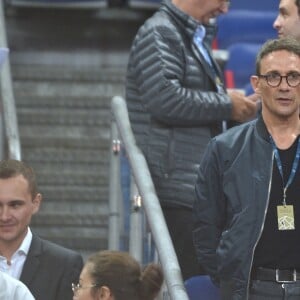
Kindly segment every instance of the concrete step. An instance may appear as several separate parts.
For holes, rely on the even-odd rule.
[[[39,189],[46,199],[45,201],[51,201],[51,203],[55,203],[63,201],[65,203],[70,202],[73,206],[77,203],[86,205],[99,206],[101,202],[107,203],[107,199],[103,196],[108,194],[108,188],[107,184],[103,185],[98,185],[95,187],[83,185],[70,186],[66,186],[45,184],[39,184]],[[102,213],[107,212],[107,208],[103,211],[103,208],[100,209]],[[69,208],[65,209],[68,210]]]
[[[39,96],[39,94],[35,94],[31,95],[23,90],[19,85],[20,89],[15,88],[14,92],[16,97],[16,102],[19,108],[25,107],[26,108],[30,107],[35,108],[41,107],[42,108],[54,108],[58,109],[69,108],[78,109],[82,108],[94,110],[95,109],[102,109],[110,110],[111,95],[105,95],[101,97],[97,96],[97,97],[85,95],[84,97],[66,96],[67,95],[61,96],[57,95],[56,97],[48,96]]]
[[[62,162],[55,164],[49,161],[48,163],[43,163],[43,169],[38,169],[34,161],[31,163],[32,167],[36,169],[36,171],[39,175],[40,179],[39,180],[40,184],[47,185],[56,185],[63,186],[67,185],[72,186],[78,186],[82,185],[95,187],[96,186],[100,186],[107,183],[107,179],[102,176],[107,173],[104,171],[101,172],[101,166],[99,165],[86,164],[79,166],[81,167],[76,166],[76,161],[72,164],[68,163],[66,164]]]
[[[22,125],[20,128],[21,141],[22,147],[32,146],[33,145],[36,147],[43,147],[48,146],[53,147],[54,145],[58,148],[63,147],[95,148],[102,149],[108,149],[109,142],[110,136],[110,131],[107,127],[102,130],[88,126],[71,126],[67,128],[66,126],[52,126],[42,125],[36,126],[32,125],[28,126]]]
[[[67,215],[71,213],[82,216],[89,215],[97,215],[101,216],[108,215],[108,204],[106,200],[104,201],[99,200],[97,201],[89,201],[85,199],[82,199],[81,203],[77,201],[77,202],[64,201],[60,200],[59,195],[57,195],[55,201],[48,200],[45,196],[39,213],[50,214],[65,214]],[[46,218],[41,219],[37,219],[44,222]],[[64,222],[62,217],[60,222]],[[81,228],[84,230],[84,227]]]
[[[41,231],[44,226],[52,225],[53,229],[49,230],[49,233],[55,233],[56,236],[62,236],[61,225],[65,226],[68,233],[72,233],[73,237],[79,237],[78,228],[79,227],[83,226],[87,228],[83,233],[87,232],[89,233],[97,228],[97,231],[101,233],[105,232],[107,226],[108,218],[106,214],[108,210],[104,210],[102,214],[81,213],[81,214],[73,212],[74,213],[65,213],[57,212],[53,213],[45,212],[41,212],[35,216],[34,216],[33,220],[33,224],[39,224],[43,220],[43,226],[39,226]]]
[[[6,21],[8,44],[10,48],[10,59],[21,141],[23,160],[32,165],[37,174],[39,188],[44,197],[40,211],[33,219],[32,229],[44,237],[57,243],[81,252],[85,257],[93,252],[107,248],[108,226],[108,199],[111,113],[110,103],[113,96],[125,94],[125,80],[129,51],[132,40],[142,20],[134,20],[124,19],[121,10],[118,18],[106,19],[102,13],[66,13],[28,10],[8,15]]]
[[[12,72],[15,80],[21,80],[19,79],[42,81],[42,80],[57,81],[63,80],[66,81],[79,81],[84,82],[89,81],[117,83],[125,81],[126,68],[128,59],[128,51],[124,52],[120,51],[100,52],[83,52],[77,51],[76,53],[54,52],[32,51],[27,51],[23,52],[13,52],[11,58]]]
[[[39,162],[42,164],[48,162],[46,161],[50,161],[53,163],[62,163],[60,162],[69,163],[74,163],[80,166],[80,164],[88,164],[92,163],[96,165],[107,163],[108,158],[108,154],[106,155],[99,155],[100,152],[99,149],[79,148],[60,148],[55,146],[49,147],[26,147],[23,152],[23,154],[28,160],[33,161]]]
[[[33,124],[36,126],[40,125],[51,126],[75,126],[96,127],[101,128],[101,126],[106,126],[110,123],[110,118],[109,113],[105,110],[92,110],[78,109],[62,108],[59,109],[55,108],[34,108],[29,107],[18,109],[18,118],[19,124],[25,124],[29,126]]]
[[[99,67],[111,71],[115,71],[119,69],[125,71],[128,61],[129,53],[128,49],[122,49],[122,47],[118,47],[118,49],[104,49],[98,48],[94,49],[82,48],[77,47],[69,52],[58,49],[21,49],[11,52],[10,58],[13,68],[20,66],[23,70],[21,71],[27,70],[32,73],[43,70],[41,68],[45,66],[53,71],[57,70],[57,75],[65,68],[68,70],[80,71],[84,70],[87,71],[89,70],[91,74],[95,73],[100,75],[104,73]]]
[[[101,83],[82,83],[74,81],[72,82],[52,82],[18,81],[14,81],[14,91],[17,104],[22,104],[22,98],[28,99],[35,98],[35,99],[39,97],[42,98],[50,99],[50,102],[58,103],[62,98],[71,99],[79,99],[83,102],[85,102],[85,98],[89,99],[96,98],[100,103],[102,99],[107,100],[111,98],[116,95],[123,95],[125,90],[124,86],[123,84]]]

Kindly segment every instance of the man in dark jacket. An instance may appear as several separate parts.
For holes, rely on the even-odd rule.
[[[262,99],[262,115],[256,120],[233,128],[211,140],[203,156],[196,185],[196,197],[194,209],[195,227],[193,235],[197,254],[200,263],[220,287],[223,300],[239,300],[300,299],[300,204],[299,200],[300,188],[300,143],[299,139],[300,131],[299,109],[300,101],[300,43],[295,40],[284,38],[267,42],[258,53],[256,69],[256,76],[251,77],[253,89]]]
[[[72,283],[78,283],[80,273],[83,266],[83,260],[80,254],[40,238],[30,230],[29,226],[32,216],[38,212],[41,202],[42,196],[37,190],[36,179],[33,170],[23,162],[15,160],[2,160],[0,163],[0,270],[22,281],[29,289],[34,297],[38,300],[73,300]]]
[[[182,271],[184,280],[200,272],[195,256],[192,240],[192,212],[193,192],[197,169],[205,147],[211,138],[222,131],[222,120],[233,120],[242,122],[254,116],[256,112],[256,106],[254,102],[244,97],[241,93],[233,92],[229,95],[224,90],[221,71],[211,55],[210,44],[213,37],[211,34],[213,27],[209,25],[210,19],[228,11],[228,1],[222,0],[173,0],[163,2],[160,8],[139,30],[133,42],[129,60],[126,87],[126,98],[130,119],[138,144],[145,155],[176,251]]]

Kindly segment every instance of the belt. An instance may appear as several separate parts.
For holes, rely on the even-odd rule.
[[[288,283],[295,282],[300,279],[300,272],[295,269],[284,269],[286,270],[280,269],[273,269],[258,267],[253,270],[251,274],[251,278],[252,280],[271,281],[281,283]]]

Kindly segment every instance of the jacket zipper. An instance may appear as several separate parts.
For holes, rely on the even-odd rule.
[[[249,291],[251,276],[251,272],[253,263],[254,253],[255,249],[262,234],[266,217],[268,207],[270,198],[271,185],[273,172],[274,158],[274,151],[272,151],[272,158],[271,171],[269,183],[268,192],[268,197],[265,208],[263,221],[261,226],[260,231],[254,246],[252,251],[251,262],[250,266],[248,279],[247,286],[247,290],[246,299],[248,300],[249,298]]]

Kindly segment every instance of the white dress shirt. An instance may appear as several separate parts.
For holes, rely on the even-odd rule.
[[[16,279],[0,271],[0,300],[33,300],[35,299],[32,295],[29,290],[23,283]]]
[[[11,261],[7,261],[6,257],[0,255],[0,271],[1,271],[17,279],[19,279],[21,275],[24,264],[31,244],[32,238],[32,233],[30,229],[28,227],[28,231],[22,243],[15,253],[13,255],[11,259]]]

